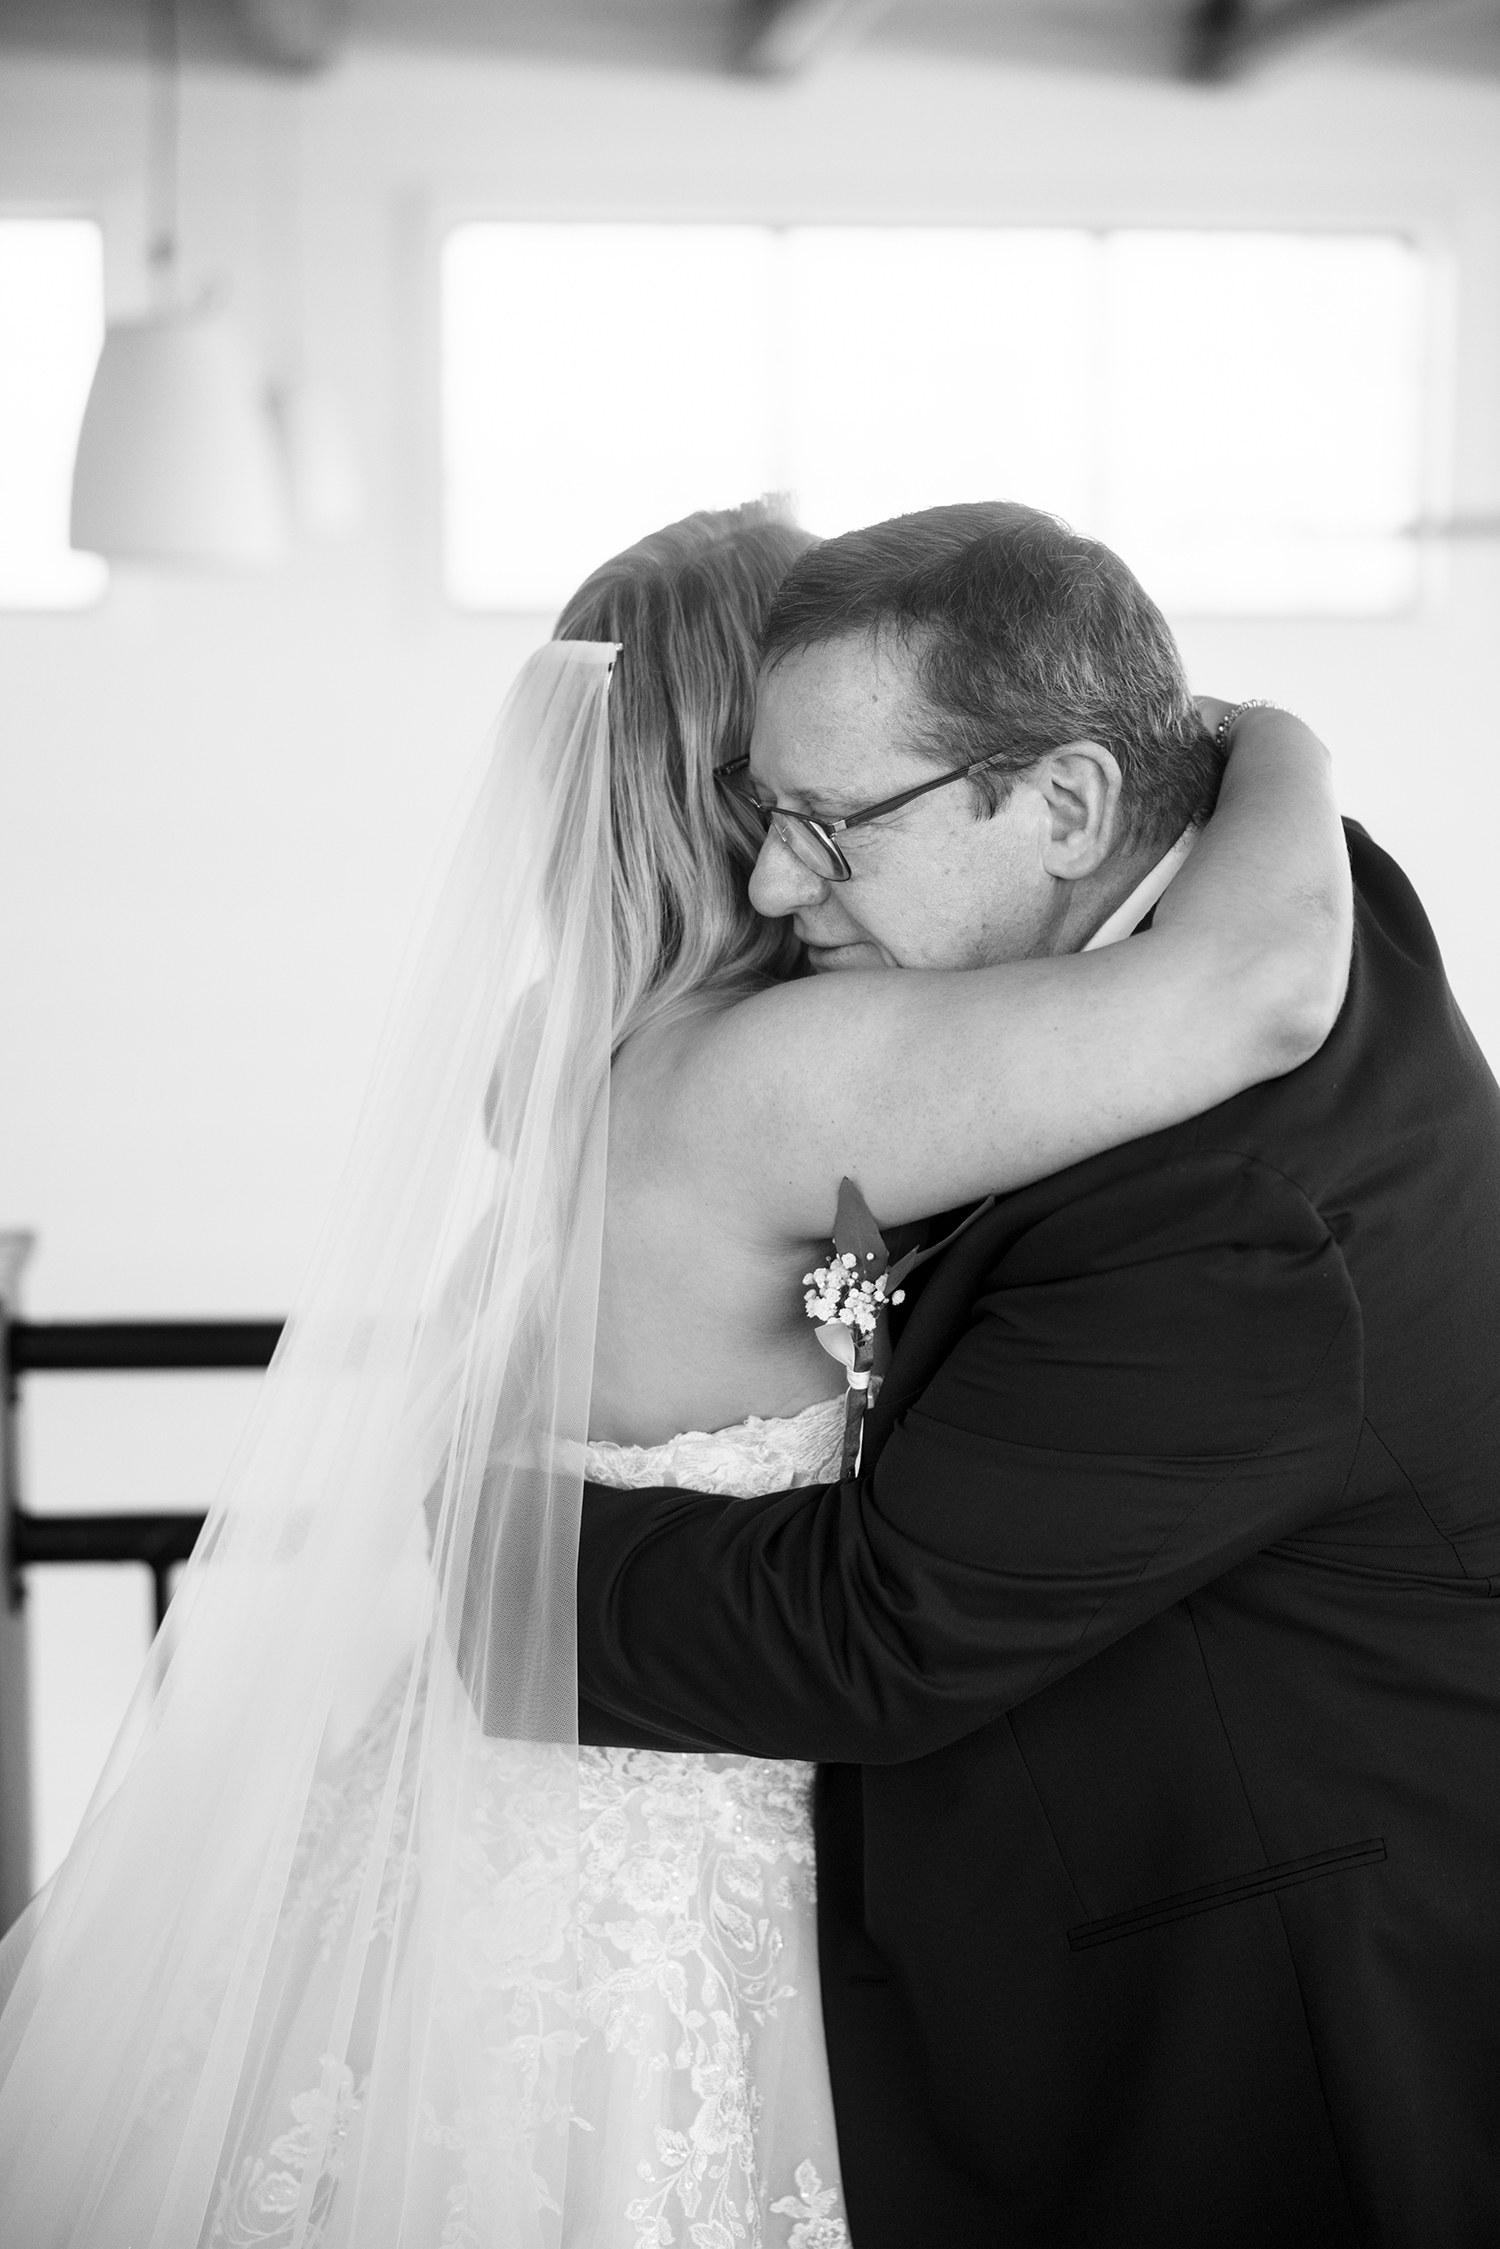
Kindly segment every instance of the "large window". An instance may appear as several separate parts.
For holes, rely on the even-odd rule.
[[[0,220],[0,608],[68,609],[86,606],[101,598],[108,572],[101,558],[70,551],[68,528],[73,460],[83,411],[104,331],[102,240],[99,227],[88,220]]]
[[[1167,608],[1197,614],[1383,614],[1406,606],[1416,592],[1416,548],[1405,532],[1423,511],[1428,315],[1423,258],[1395,236],[986,229],[549,225],[472,222],[448,235],[442,267],[445,580],[452,599],[468,608],[552,611],[596,562],[671,517],[777,488],[793,494],[802,521],[822,535],[932,503],[1006,495],[1048,508],[1120,548]]]

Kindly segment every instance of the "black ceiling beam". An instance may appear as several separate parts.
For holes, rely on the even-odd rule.
[[[792,77],[854,47],[889,9],[893,0],[746,0],[742,8],[736,67],[752,74],[773,77]]]
[[[340,58],[345,45],[351,0],[231,0],[231,10],[242,40],[252,59],[264,67],[290,74],[304,75],[326,70]]]
[[[1256,6],[1253,0],[1196,0],[1188,10],[1184,28],[1184,75],[1192,80],[1221,83],[1238,77],[1302,39],[1412,4],[1410,0],[1280,0],[1280,5]]]

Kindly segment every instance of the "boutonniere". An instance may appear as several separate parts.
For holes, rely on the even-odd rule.
[[[817,1323],[818,1343],[845,1366],[847,1385],[841,1480],[858,1472],[865,1416],[880,1387],[876,1361],[889,1308],[904,1301],[899,1284],[921,1253],[915,1249],[892,1265],[885,1242],[858,1187],[846,1176],[840,1183],[831,1254],[828,1263],[804,1275],[804,1303],[808,1316]]]

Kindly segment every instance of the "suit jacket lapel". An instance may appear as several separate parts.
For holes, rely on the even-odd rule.
[[[929,1262],[916,1268],[903,1285],[909,1296],[890,1368],[882,1383],[867,1426],[865,1462],[872,1463],[896,1418],[920,1393],[956,1340],[955,1323],[966,1324],[982,1273],[995,1256],[1013,1197],[991,1198],[980,1204],[942,1214],[927,1224],[933,1238]]]
[[[904,1301],[889,1313],[892,1345],[898,1348],[905,1328],[935,1266],[947,1246],[957,1233],[987,1205],[959,1206],[920,1220],[882,1230],[891,1267],[915,1251],[918,1259],[898,1285]]]

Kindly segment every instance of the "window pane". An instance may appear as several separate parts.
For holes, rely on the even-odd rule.
[[[1099,251],[1095,237],[1065,230],[791,229],[786,242],[788,274],[783,306],[790,474],[802,520],[823,536],[931,505],[999,497],[1025,500],[1080,522],[1095,511],[1095,385],[1092,365]]]
[[[454,597],[471,606],[548,610],[609,553],[674,516],[778,487],[791,490],[803,521],[823,535],[943,501],[1010,496],[1045,507],[1120,547],[1164,606],[1187,613],[1378,614],[1407,606],[1417,589],[1418,551],[1402,530],[1423,513],[1424,392],[1429,314],[1421,255],[1396,237],[1010,229],[523,226],[476,223],[449,237],[443,270],[447,579]]]
[[[16,608],[75,608],[100,599],[108,576],[102,559],[69,551],[68,528],[73,461],[82,415],[104,331],[102,233],[94,222],[67,220],[0,220],[0,606]]]
[[[1412,245],[1386,237],[1129,232],[1107,238],[1105,535],[1119,546],[1165,605],[1180,611],[1263,613],[1384,611],[1403,605],[1416,593],[1416,546],[1398,534],[1422,513],[1422,407],[1426,314],[1422,260]]]
[[[446,575],[449,594],[463,606],[540,610],[556,609],[591,568],[653,528],[695,509],[735,504],[760,493],[769,482],[771,403],[766,275],[773,240],[766,229],[739,227],[473,225],[458,228],[445,243],[443,269],[443,391]]]

